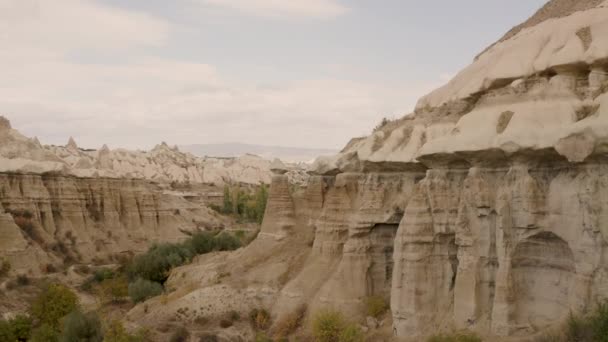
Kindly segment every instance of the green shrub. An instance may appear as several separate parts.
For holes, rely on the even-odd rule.
[[[224,188],[224,196],[223,205],[221,209],[218,207],[214,209],[224,214],[234,214],[240,219],[255,222],[261,224],[265,211],[268,198],[268,189],[265,184],[261,184],[254,193],[252,193],[239,187],[233,188],[226,186]]]
[[[139,334],[135,335],[128,333],[121,322],[116,320],[109,323],[104,335],[104,342],[144,342],[144,337]]]
[[[0,320],[0,341],[16,341],[16,337],[10,323],[4,320]]]
[[[608,302],[604,301],[606,302],[599,303],[594,314],[592,315],[591,320],[591,325],[593,332],[594,337],[596,341],[608,342]]]
[[[100,320],[95,312],[83,313],[78,310],[73,311],[64,318],[62,332],[59,340],[62,342],[73,342],[77,341],[82,342],[99,342],[103,341],[103,333]]]
[[[185,242],[186,245],[189,245],[192,250],[195,254],[205,254],[210,252],[214,250],[215,246],[214,235],[210,233],[204,232],[200,232],[202,233],[197,233],[192,236],[189,241]]]
[[[246,235],[245,231],[241,230],[239,230],[235,232],[234,236],[241,241],[245,241],[244,240],[246,236]]]
[[[340,337],[346,327],[346,323],[342,313],[335,311],[327,310],[319,313],[314,317],[312,325],[314,338],[319,342],[336,342],[340,341]]]
[[[153,246],[144,254],[135,257],[129,268],[128,272],[132,279],[139,277],[145,279],[160,283],[164,283],[168,276],[171,269],[190,261],[194,254],[192,250],[187,245],[166,243]]]
[[[239,239],[234,236],[224,232],[216,235],[214,240],[215,242],[215,250],[222,251],[229,251],[237,249],[241,246]]]
[[[59,335],[57,331],[53,327],[48,324],[44,324],[39,327],[33,330],[30,338],[28,342],[59,342]]]
[[[32,317],[43,324],[47,324],[57,331],[61,318],[76,309],[78,305],[78,300],[76,295],[68,288],[59,284],[51,284],[35,299],[32,305],[31,310]]]
[[[146,299],[160,295],[163,291],[163,287],[158,283],[154,282],[144,279],[139,278],[135,282],[128,284],[128,294],[135,303],[138,303],[146,300]]]
[[[19,315],[14,318],[8,321],[11,328],[16,339],[20,341],[26,341],[31,334],[32,328],[32,320],[30,317],[23,315]]]
[[[93,280],[98,283],[100,283],[107,279],[112,279],[115,275],[113,270],[106,268],[101,268],[96,270],[95,271],[93,275]]]
[[[427,338],[427,342],[482,342],[482,339],[473,333],[469,332],[461,332],[463,333],[446,334],[442,334],[431,336],[428,340]]]
[[[353,324],[349,324],[344,327],[344,328],[341,333],[339,338],[339,342],[363,342],[364,340],[364,335],[361,329],[358,325]]]
[[[586,315],[576,315],[571,313],[567,323],[561,329],[546,332],[536,337],[535,342],[542,342],[548,341],[555,342],[608,342],[608,302],[605,301],[598,304],[594,311]]]
[[[214,251],[225,251],[237,249],[241,246],[240,240],[231,234],[225,233],[214,235],[210,233],[203,232],[194,234],[187,240],[182,243],[167,243],[152,246],[147,252],[134,258],[130,265],[126,266],[128,275],[131,280],[140,278],[162,284],[166,281],[172,269],[189,262],[195,255],[208,253]]]
[[[377,296],[371,296],[365,299],[365,303],[367,316],[372,316],[370,317],[378,318],[386,312],[389,308],[388,302],[384,297],[376,295]]]
[[[100,295],[101,299],[105,302],[109,302],[118,303],[124,300],[129,295],[128,288],[128,280],[124,276],[105,280],[100,284]]]
[[[185,327],[181,326],[176,330],[175,330],[171,336],[169,341],[172,342],[187,342],[190,336],[189,332]]]

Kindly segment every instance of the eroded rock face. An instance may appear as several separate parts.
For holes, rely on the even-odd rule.
[[[211,210],[194,205],[180,197],[165,195],[158,189],[142,180],[134,180],[95,178],[86,179],[52,175],[0,174],[0,228],[3,244],[0,253],[11,261],[14,271],[40,273],[40,265],[53,264],[67,260],[89,262],[94,259],[107,260],[123,253],[132,253],[145,250],[154,241],[177,241],[185,238],[185,232],[221,226],[222,222]]]
[[[310,256],[299,273],[282,289],[279,304],[297,299],[310,303],[313,310],[325,307],[338,308],[357,318],[362,298],[380,293],[390,297],[394,334],[399,337],[421,336],[439,330],[470,329],[491,335],[528,335],[563,321],[570,312],[589,310],[598,299],[608,297],[605,254],[606,186],[606,142],[608,135],[608,67],[607,61],[608,5],[605,1],[568,2],[552,1],[537,14],[485,51],[450,83],[421,99],[415,113],[387,124],[368,137],[354,139],[338,156],[318,158],[309,173],[335,179],[327,185],[321,209],[306,214],[316,235]],[[400,178],[402,186],[393,185]]]

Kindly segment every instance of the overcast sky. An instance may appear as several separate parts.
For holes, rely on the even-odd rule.
[[[238,142],[287,146],[341,148],[351,137],[367,134],[382,117],[399,117],[410,112],[418,98],[443,83],[472,61],[473,57],[512,27],[529,17],[543,4],[542,0],[128,0],[0,0],[0,114],[7,116],[15,128],[29,136],[38,136],[42,143],[65,144],[72,135],[81,146],[95,148],[107,143],[111,147],[148,148],[163,140],[175,144]]]

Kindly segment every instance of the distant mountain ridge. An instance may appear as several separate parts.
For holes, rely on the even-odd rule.
[[[272,146],[238,143],[221,143],[219,144],[195,144],[179,146],[180,150],[189,152],[200,157],[215,157],[219,156],[224,157],[236,157],[248,154],[254,154],[262,157],[266,159],[272,159],[276,158],[290,162],[310,162],[319,156],[337,154],[338,150],[278,146]]]

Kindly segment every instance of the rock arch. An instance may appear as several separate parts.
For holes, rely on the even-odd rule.
[[[557,322],[568,315],[570,307],[569,300],[575,275],[575,266],[573,253],[567,242],[552,232],[542,232],[523,240],[514,249],[511,259],[512,270],[511,274],[513,299],[512,324],[521,327],[527,327],[535,330]]]

